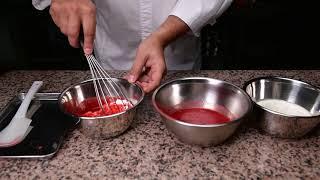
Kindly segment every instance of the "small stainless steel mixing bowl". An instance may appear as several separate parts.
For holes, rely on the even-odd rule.
[[[288,138],[298,138],[303,136],[309,132],[320,123],[320,89],[307,83],[292,79],[279,77],[261,77],[259,78],[253,79],[246,83],[244,88],[254,103],[254,111],[256,119],[260,128],[269,134],[275,137]],[[258,102],[267,99],[272,99],[281,100],[301,106],[310,112],[311,116],[299,116],[285,114],[282,112],[277,112],[266,107],[259,105]]]
[[[166,83],[157,88],[153,94],[152,99],[153,106],[162,118],[166,127],[182,141],[188,144],[192,144],[207,147],[212,145],[216,145],[223,142],[233,134],[243,119],[245,119],[252,109],[252,103],[249,96],[241,89],[227,82],[215,79],[200,77],[192,77],[190,78],[183,78],[174,80]],[[163,110],[163,106],[170,111],[174,111],[181,108],[209,108],[216,106],[224,107],[234,115],[231,121],[226,123],[205,125],[187,123],[170,116],[168,112]],[[193,102],[191,104],[187,102]]]
[[[87,136],[93,138],[105,139],[119,135],[123,133],[131,124],[134,119],[136,112],[136,108],[144,98],[144,93],[142,89],[138,85],[129,83],[127,80],[119,78],[112,78],[122,89],[128,99],[130,99],[134,106],[123,112],[107,116],[95,117],[78,117],[75,112],[83,101],[89,98],[94,98],[96,97],[93,80],[89,80],[81,82],[66,89],[60,94],[58,101],[60,109],[65,113],[76,118],[80,118],[81,122],[81,132]]]

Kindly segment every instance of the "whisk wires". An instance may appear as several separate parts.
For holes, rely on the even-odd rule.
[[[105,110],[104,105],[113,112],[114,112],[114,110],[111,106],[111,104],[115,103],[115,107],[116,107],[118,111],[116,112],[120,112],[123,110],[118,106],[123,105],[120,107],[125,107],[129,104],[132,105],[132,103],[131,102],[123,92],[122,89],[111,77],[103,68],[91,53],[91,55],[85,54],[89,66],[92,77],[93,80],[95,93],[98,101],[98,103],[101,109],[105,112]],[[117,103],[121,103],[122,104],[117,104]]]

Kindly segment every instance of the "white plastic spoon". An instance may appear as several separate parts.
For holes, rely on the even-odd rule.
[[[32,85],[24,99],[21,104],[15,115],[11,121],[0,133],[0,147],[8,147],[13,146],[21,142],[31,130],[33,128],[29,125],[32,121],[32,120],[26,117],[27,111],[33,97],[42,85],[44,83],[41,81],[35,81]]]

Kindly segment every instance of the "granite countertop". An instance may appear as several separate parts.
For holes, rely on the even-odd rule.
[[[159,116],[154,110],[150,102],[149,94],[138,109],[136,120],[130,129],[120,136],[116,138],[105,140],[93,140],[82,135],[78,129],[69,132],[61,148],[53,158],[46,160],[14,159],[0,159],[0,179],[84,179],[125,179],[149,179],[153,178],[160,179],[202,178],[243,179],[251,178],[256,179],[264,178],[279,179],[320,179],[320,137],[319,128],[303,138],[295,140],[273,138],[260,132],[249,124],[242,124],[231,138],[221,145],[205,148],[183,144],[166,129]],[[4,107],[12,97],[21,92],[26,92],[34,80],[43,80],[44,84],[41,92],[60,92],[67,87],[90,77],[90,73],[86,71],[12,71],[0,75],[0,110]],[[320,71],[304,71],[300,70],[282,71],[272,71],[258,70],[253,71],[173,71],[168,73],[165,80],[181,77],[198,76],[210,77],[227,81],[242,87],[245,81],[259,76],[276,75],[306,81],[320,87]],[[115,77],[122,76],[124,72],[115,71],[110,74]]]

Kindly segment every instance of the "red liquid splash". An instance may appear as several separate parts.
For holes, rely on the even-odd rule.
[[[180,109],[170,114],[171,117],[175,119],[180,120],[187,123],[204,125],[215,124],[225,123],[230,121],[231,119],[227,116],[223,114],[216,111],[210,109],[198,108],[189,108],[187,109]]]
[[[82,117],[93,117],[106,116],[116,114],[122,112],[133,106],[131,104],[129,101],[119,97],[106,97],[107,103],[103,103],[103,109],[101,109],[99,105],[98,100],[96,97],[90,97],[92,98],[88,98],[80,103],[80,104],[76,105],[69,103],[64,104],[66,111],[77,116]]]

